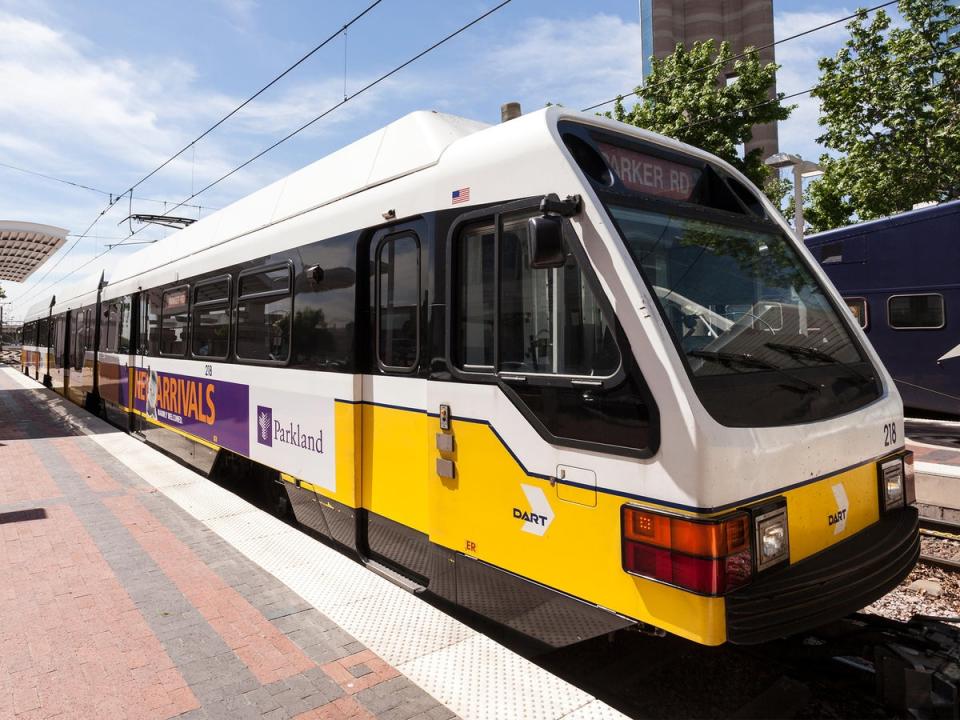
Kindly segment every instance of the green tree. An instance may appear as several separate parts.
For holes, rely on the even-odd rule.
[[[679,43],[671,55],[653,60],[651,73],[645,85],[635,90],[641,101],[628,110],[619,98],[610,117],[623,122],[664,134],[713,153],[735,166],[756,184],[765,189],[777,205],[786,193],[785,187],[763,163],[761,148],[751,150],[744,158],[740,156],[741,146],[752,140],[752,126],[787,119],[794,106],[781,106],[782,92],[770,98],[778,67],[775,63],[762,64],[756,51],[734,60],[729,43],[724,42],[717,46],[713,40],[695,43],[689,50]]]
[[[810,210],[805,215],[815,229],[822,230],[909,210],[916,202],[946,200],[960,196],[960,9],[947,0],[900,0],[899,8],[905,20],[904,27],[891,27],[891,18],[881,9],[870,22],[864,10],[849,25],[850,38],[836,56],[820,60],[821,77],[812,95],[822,100],[822,114],[819,121],[826,131],[816,140],[840,155],[821,159],[826,174],[809,191]]]

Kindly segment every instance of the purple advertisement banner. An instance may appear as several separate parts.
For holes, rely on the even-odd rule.
[[[132,368],[134,408],[160,424],[178,429],[244,455],[249,456],[249,387],[243,384],[158,372],[149,368]]]

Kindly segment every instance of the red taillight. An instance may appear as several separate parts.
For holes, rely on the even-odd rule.
[[[749,538],[749,517],[745,512],[710,521],[696,521],[668,516],[642,509],[625,506],[623,510],[623,563],[627,571],[707,595],[721,595],[749,582],[754,571]]]

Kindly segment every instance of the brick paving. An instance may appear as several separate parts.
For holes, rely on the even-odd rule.
[[[908,449],[912,450],[915,454],[915,461],[927,462],[956,467],[960,467],[960,450],[954,449],[947,447],[934,447],[927,445],[923,445],[912,442],[908,439],[906,443]]]
[[[46,718],[265,718],[417,720],[445,720],[455,715],[273,577],[149,486],[89,438],[76,432],[37,400],[50,397],[49,390],[25,390],[0,371],[0,720]]]

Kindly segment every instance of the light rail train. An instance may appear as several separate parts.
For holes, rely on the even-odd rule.
[[[838,294],[768,201],[735,169],[702,151],[614,121],[553,107],[492,126],[433,112],[416,112],[128,257],[72,289],[57,287],[26,318],[22,371],[207,473],[229,473],[263,485],[278,507],[399,584],[443,598],[557,647],[628,626],[665,630],[703,644],[754,643],[800,631],[856,610],[893,588],[911,569],[919,553],[911,454],[904,449],[902,406],[896,388]]]

